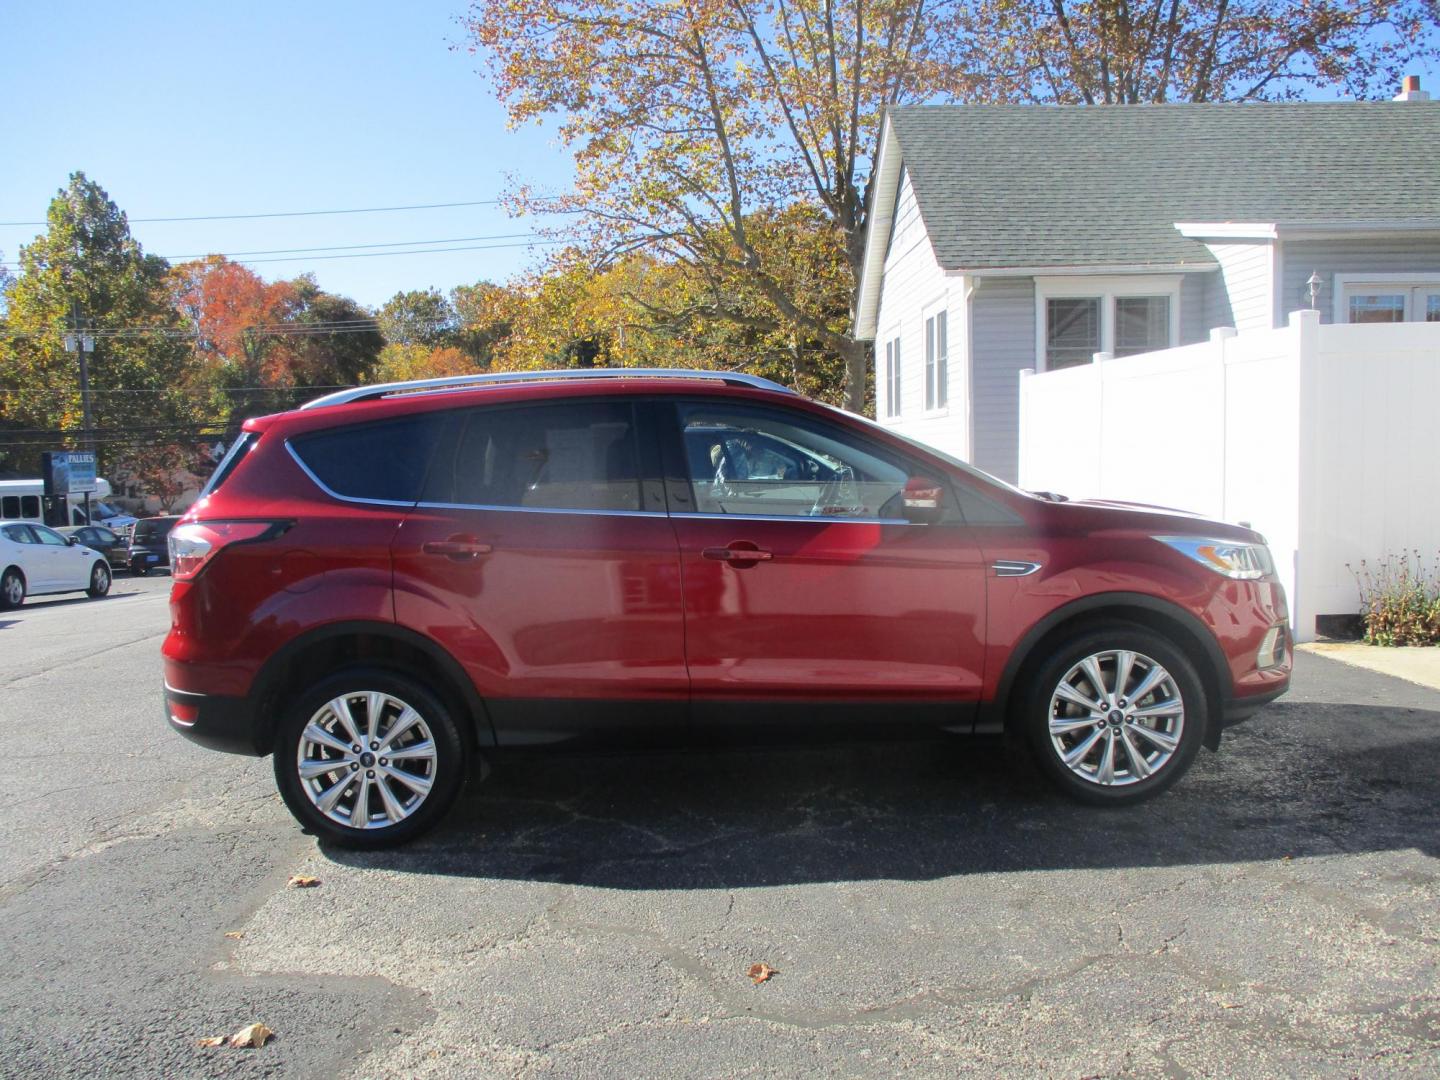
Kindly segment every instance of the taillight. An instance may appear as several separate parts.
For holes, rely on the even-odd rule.
[[[272,538],[284,531],[285,523],[273,521],[239,521],[231,522],[209,521],[177,525],[171,532],[168,541],[172,578],[177,581],[191,580],[227,545]]]

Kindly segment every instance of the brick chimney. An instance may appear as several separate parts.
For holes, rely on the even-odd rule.
[[[1399,101],[1431,101],[1431,95],[1420,88],[1420,77],[1415,74],[1404,77],[1401,92],[1392,100]]]

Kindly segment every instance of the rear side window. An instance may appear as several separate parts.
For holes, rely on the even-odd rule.
[[[630,403],[607,400],[472,410],[465,413],[456,452],[438,468],[426,498],[430,501],[460,505],[530,509],[590,511],[636,511],[642,507],[633,409]]]
[[[413,504],[419,500],[428,464],[443,422],[442,414],[429,414],[396,420],[323,431],[290,439],[291,451],[331,494],[351,499]]]
[[[253,432],[242,432],[224,455],[216,469],[201,491],[201,497],[206,496],[218,489],[227,480],[258,440],[259,436]]]

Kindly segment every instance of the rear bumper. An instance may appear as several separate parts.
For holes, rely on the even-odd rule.
[[[250,756],[263,756],[270,751],[258,745],[254,720],[248,701],[244,698],[199,694],[177,690],[166,683],[164,690],[166,720],[173,729],[194,742],[209,749]]]

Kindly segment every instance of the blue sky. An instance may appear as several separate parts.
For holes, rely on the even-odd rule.
[[[509,173],[544,190],[563,190],[570,176],[569,157],[539,128],[507,131],[504,114],[468,52],[449,48],[464,36],[457,22],[466,0],[255,0],[237,5],[128,0],[0,0],[0,222],[37,222],[72,169],[84,170],[130,215],[133,231],[147,251],[171,257],[331,246],[455,240],[432,248],[523,244],[535,221],[510,219],[496,206],[244,221],[145,223],[143,218],[357,208],[484,200],[501,193]],[[539,249],[509,246],[492,249],[359,258],[319,258],[342,252],[255,255],[244,258],[269,280],[312,271],[324,288],[376,306],[399,290],[504,279],[538,262]],[[0,225],[0,252],[10,265],[38,227]],[[1436,73],[1422,71],[1432,90]]]
[[[569,157],[535,127],[511,133],[474,57],[448,47],[463,36],[455,17],[465,10],[465,0],[253,1],[243,4],[0,1],[0,221],[38,221],[70,172],[79,169],[104,187],[132,220],[132,230],[147,251],[166,256],[478,237],[530,232],[534,222],[510,219],[496,206],[250,221],[139,224],[138,218],[446,203],[493,198],[511,173],[545,188],[563,188],[570,174]],[[253,264],[269,279],[313,272],[323,287],[373,305],[404,289],[505,279],[538,259],[537,250],[511,249]],[[0,251],[8,265],[41,228],[0,225]],[[469,240],[468,244],[516,244],[522,239]]]

